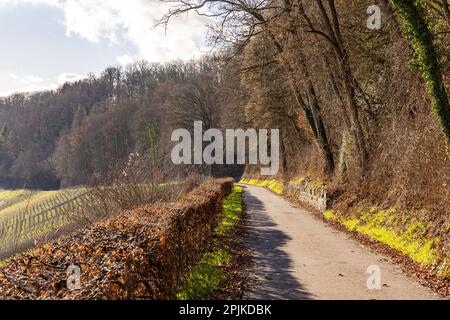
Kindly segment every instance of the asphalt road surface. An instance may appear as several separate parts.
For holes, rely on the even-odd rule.
[[[251,299],[386,299],[439,299],[439,296],[402,273],[400,267],[390,262],[387,257],[373,252],[344,233],[335,230],[305,210],[293,207],[287,201],[264,188],[249,186],[245,186],[244,199],[248,216],[248,228],[249,236],[246,240],[246,245],[255,251],[255,265],[251,273],[252,279],[249,292],[246,298]],[[378,269],[380,289],[376,289]],[[368,277],[370,277],[369,285],[372,289],[368,288]]]

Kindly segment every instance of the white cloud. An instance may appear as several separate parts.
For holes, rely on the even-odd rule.
[[[205,48],[205,39],[207,18],[193,14],[175,18],[171,22],[166,32],[163,27],[154,27],[155,21],[163,16],[172,4],[158,0],[16,0],[0,0],[0,5],[16,5],[20,4],[47,5],[58,8],[63,11],[64,17],[63,23],[65,27],[67,36],[77,36],[94,43],[106,40],[112,45],[127,42],[131,43],[137,50],[136,58],[152,61],[166,61],[176,59],[190,59],[199,55]]]
[[[7,96],[11,95],[11,94],[23,92],[24,93],[41,91],[50,90],[55,90],[62,85],[67,82],[75,82],[86,78],[86,76],[74,73],[64,73],[60,75],[55,79],[44,79],[40,77],[33,75],[29,74],[25,75],[19,75],[9,72],[0,73],[0,84],[8,84],[8,87],[15,88],[1,92],[0,93],[0,97]]]
[[[23,4],[28,4],[37,5],[42,4],[55,6],[58,4],[58,0],[0,0],[0,6],[11,6]]]
[[[118,56],[116,59],[116,60],[120,65],[125,66],[134,62],[135,60],[136,62],[136,58],[133,57],[127,54],[126,55]]]
[[[32,92],[48,90],[53,90],[57,88],[58,84],[54,82],[41,78],[41,77],[29,74],[25,75],[18,75],[14,73],[10,72],[5,72],[0,74],[0,84],[8,84],[8,88],[9,87],[14,89],[7,90],[3,92],[0,92],[0,96],[7,96],[19,92]]]
[[[69,82],[74,82],[85,79],[86,77],[86,76],[78,74],[72,73],[62,73],[57,79],[57,83],[58,85],[62,85],[65,83]]]
[[[131,42],[137,49],[139,58],[155,61],[165,61],[173,59],[190,59],[194,55],[198,55],[204,44],[204,37],[206,33],[206,18],[195,15],[174,18],[166,31],[163,27],[154,28],[155,21],[163,16],[168,10],[170,5],[156,0],[129,0],[125,2],[121,0],[66,0],[62,6],[65,16],[66,31],[68,35],[77,35],[92,42],[97,42],[104,38],[112,44],[117,44],[124,40]]]
[[[22,79],[23,83],[30,85],[33,85],[38,83],[42,83],[43,81],[43,79],[41,77],[33,75],[27,75]]]

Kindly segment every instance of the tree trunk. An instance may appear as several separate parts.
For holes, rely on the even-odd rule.
[[[348,103],[350,111],[350,118],[354,135],[359,153],[359,162],[362,176],[365,177],[367,173],[368,155],[364,136],[362,127],[359,118],[359,114],[358,105],[356,99],[354,84],[354,80],[347,57],[338,55],[338,60],[341,60],[340,64],[341,70],[343,74],[343,81],[346,94],[348,99]]]
[[[309,81],[308,86],[308,97],[314,119],[318,134],[317,139],[324,156],[326,163],[327,172],[328,176],[334,175],[335,165],[332,152],[329,143],[325,127],[322,119],[320,107],[315,90],[311,83]]]
[[[432,103],[432,108],[441,127],[446,144],[446,153],[450,158],[450,107],[448,95],[445,87],[443,81],[442,69],[440,65],[439,57],[433,42],[433,36],[424,17],[423,10],[414,2],[406,0],[390,0],[395,10],[403,25],[405,37],[410,40],[413,48],[417,56],[417,61],[419,64],[426,85],[427,91]]]
[[[365,177],[367,173],[368,155],[363,132],[359,117],[358,103],[356,97],[356,81],[353,75],[341,34],[339,21],[336,8],[333,0],[327,0],[331,15],[331,19],[329,16],[321,0],[316,0],[322,17],[323,22],[328,34],[327,40],[330,42],[335,53],[337,63],[341,72],[345,91],[349,108],[353,134],[355,138],[359,155],[359,163],[362,177]]]
[[[325,159],[327,173],[330,177],[334,174],[335,166],[333,156],[326,131],[321,114],[320,105],[312,83],[309,76],[309,74],[300,51],[297,56],[300,67],[300,73],[305,76],[307,83],[305,90],[308,96],[309,108],[306,103],[302,98],[296,86],[292,81],[295,73],[293,68],[289,62],[285,64],[288,69],[290,76],[290,85],[296,100],[303,110],[306,118],[312,130],[318,144],[320,150],[323,154]],[[270,32],[270,36],[280,54],[284,51],[280,43],[276,39],[274,35]]]

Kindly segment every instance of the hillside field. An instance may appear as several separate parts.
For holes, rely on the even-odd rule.
[[[0,191],[0,254],[5,251],[9,251],[27,242],[34,241],[49,234],[75,222],[81,217],[75,217],[73,214],[75,208],[81,206],[86,199],[87,189],[80,188],[52,191],[10,190],[4,190]]]

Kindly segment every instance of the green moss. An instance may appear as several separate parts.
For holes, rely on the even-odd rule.
[[[284,187],[282,183],[275,180],[272,180],[268,186],[269,190],[270,190],[275,193],[281,195],[284,193]]]
[[[222,218],[218,226],[215,230],[216,234],[222,235],[233,231],[236,225],[239,220],[242,209],[242,197],[243,187],[236,186],[233,191],[231,195],[224,201],[222,213]]]
[[[330,220],[333,221],[337,219],[337,218],[333,211],[329,210],[328,210],[324,212],[324,217],[326,220]]]
[[[434,249],[432,249],[433,241],[430,240],[422,244],[419,240],[413,240],[406,234],[398,234],[393,231],[371,225],[363,225],[365,226],[356,227],[355,230],[400,251],[414,260],[423,265],[428,265],[436,261]]]
[[[378,212],[376,207],[372,207],[369,211],[365,211],[360,208],[356,213],[360,220],[366,223],[370,223],[370,224],[379,226],[382,225],[393,225],[395,219],[398,215],[395,208],[392,208],[388,210],[379,210]]]
[[[215,231],[217,238],[215,242],[216,249],[205,254],[197,265],[192,269],[185,282],[175,297],[180,300],[197,300],[206,299],[212,294],[220,289],[223,282],[227,277],[222,270],[222,267],[230,264],[231,256],[227,247],[222,243],[221,236],[230,234],[234,231],[242,212],[242,197],[243,187],[235,186],[231,195],[224,199],[221,221]]]
[[[357,219],[349,219],[345,220],[341,220],[341,222],[347,229],[352,230],[356,230],[357,227],[359,223],[359,220]]]
[[[278,181],[274,179],[270,180],[266,180],[248,179],[241,179],[239,183],[243,184],[256,186],[268,188],[268,189],[277,194],[282,195],[284,192],[284,187],[283,183]]]
[[[219,289],[222,282],[225,278],[225,275],[220,267],[229,264],[231,257],[228,251],[224,249],[219,249],[212,252],[205,254],[200,263],[196,266],[194,268],[188,277],[183,287],[176,296],[177,299],[182,300],[197,300],[204,299]]]
[[[437,262],[437,253],[434,247],[436,240],[428,239],[426,235],[427,225],[412,219],[408,222],[408,227],[402,231],[395,225],[399,215],[396,209],[382,210],[377,211],[372,208],[368,211],[364,211],[362,208],[358,208],[350,217],[339,216],[331,211],[326,211],[323,216],[328,220],[338,221],[349,230],[358,232],[398,250],[417,262],[423,265],[430,265]]]

